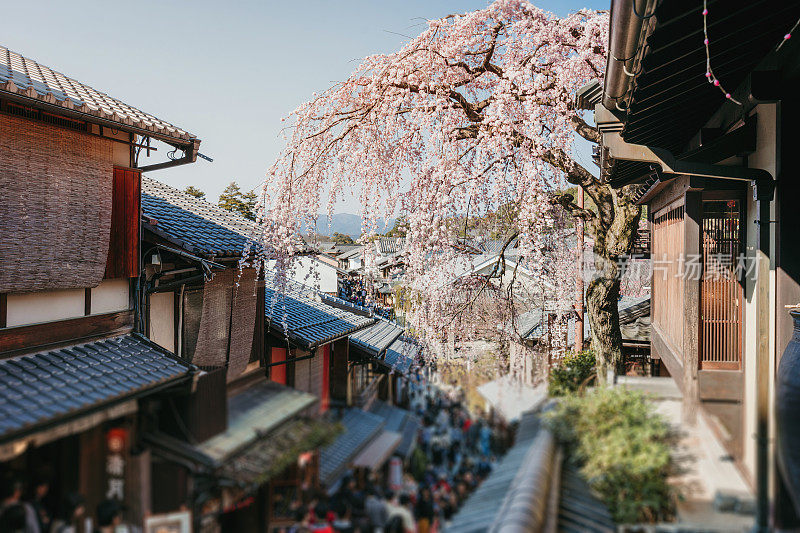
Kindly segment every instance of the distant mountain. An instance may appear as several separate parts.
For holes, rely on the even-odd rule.
[[[348,213],[332,214],[332,221],[330,229],[328,226],[328,216],[325,214],[318,215],[316,226],[316,233],[323,235],[331,235],[334,233],[340,233],[349,235],[355,239],[359,237],[362,233],[362,221],[360,216]],[[384,222],[381,218],[378,223],[378,232],[383,233],[392,228],[394,224],[394,218]]]

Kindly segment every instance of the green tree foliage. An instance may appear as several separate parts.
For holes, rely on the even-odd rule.
[[[405,215],[400,215],[395,221],[393,227],[389,231],[385,233],[385,236],[390,237],[404,237],[407,235],[408,227],[408,222]]]
[[[206,197],[206,193],[201,190],[200,189],[190,185],[185,188],[184,191],[185,192],[190,195],[200,199],[204,199]]]
[[[667,521],[673,516],[676,493],[667,480],[677,471],[670,449],[676,438],[667,422],[653,411],[652,404],[639,392],[619,387],[599,387],[584,394],[570,394],[563,397],[555,408],[547,416],[547,423],[558,439],[567,447],[571,458],[580,465],[583,477],[609,508],[615,521],[620,524]]]
[[[332,238],[334,243],[338,245],[352,245],[356,243],[350,235],[337,232],[334,232]]]
[[[587,384],[596,372],[596,361],[594,353],[590,350],[586,350],[576,353],[571,353],[565,356],[559,365],[551,369],[549,377],[548,390],[549,395],[554,397],[563,396],[570,393],[576,392]]]
[[[238,184],[234,181],[228,185],[220,195],[218,205],[224,209],[232,212],[236,212],[242,215],[249,220],[256,220],[255,209],[257,198],[255,191],[242,192]]]
[[[483,214],[477,213],[474,210],[467,215],[455,217],[450,221],[450,226],[459,238],[463,238],[479,236],[494,239],[503,239],[517,231],[519,211],[519,205],[515,202],[509,202],[500,206],[496,209]]]

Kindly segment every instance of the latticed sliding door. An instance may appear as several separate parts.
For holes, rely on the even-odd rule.
[[[742,250],[741,229],[741,200],[712,200],[703,202],[701,242],[700,246],[702,257],[702,276],[700,282],[700,368],[705,369],[719,369],[740,370],[741,354],[742,287],[739,278],[739,256]]]

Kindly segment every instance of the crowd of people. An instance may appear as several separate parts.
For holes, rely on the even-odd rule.
[[[409,407],[423,421],[417,436],[417,446],[407,464],[407,472],[399,484],[371,474],[363,484],[354,477],[345,478],[332,497],[320,492],[307,506],[298,504],[295,510],[295,525],[286,531],[290,533],[312,532],[321,533],[427,533],[441,531],[470,495],[491,472],[498,457],[506,452],[513,440],[513,429],[501,421],[472,416],[464,406],[462,393],[455,391],[448,393],[432,385],[418,372],[410,384]]]
[[[379,302],[370,300],[366,287],[362,278],[350,275],[345,277],[340,278],[338,284],[338,295],[341,299],[356,305],[369,309],[376,315],[390,320],[394,318],[394,309],[390,306],[383,305]]]
[[[28,488],[21,481],[7,473],[3,473],[0,483],[0,533],[76,533],[85,531],[87,512],[84,498],[79,493],[67,493],[59,502],[53,502],[49,481],[45,478],[34,480]],[[99,503],[92,520],[96,533],[113,533],[122,523],[123,506],[118,500],[108,499]]]

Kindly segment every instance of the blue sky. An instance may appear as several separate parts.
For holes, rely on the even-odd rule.
[[[3,20],[18,22],[3,25],[1,44],[106,93],[190,131],[202,139],[201,152],[215,159],[213,163],[200,160],[194,164],[155,172],[150,176],[179,188],[191,184],[205,190],[213,201],[229,181],[236,180],[247,190],[256,186],[283,146],[279,137],[281,119],[313,94],[346,77],[366,55],[394,51],[420,30],[424,20],[485,7],[487,0],[440,1],[434,0],[317,0],[277,2],[269,1],[182,1],[172,0],[127,2],[73,0],[69,2],[2,2]],[[538,0],[533,3],[561,15],[584,7],[607,9],[610,2]],[[357,212],[357,204],[347,201],[338,211]]]

